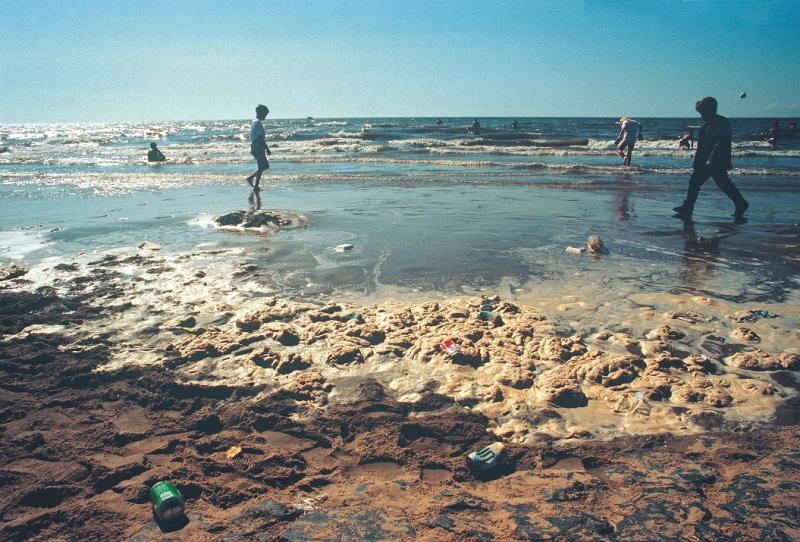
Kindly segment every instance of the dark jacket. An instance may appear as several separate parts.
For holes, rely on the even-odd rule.
[[[732,135],[730,123],[727,118],[716,114],[713,119],[708,122],[700,129],[693,168],[705,167],[708,162],[711,168],[726,170],[732,169],[731,157]]]

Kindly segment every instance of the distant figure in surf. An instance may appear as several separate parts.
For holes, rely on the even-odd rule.
[[[481,126],[477,118],[475,118],[469,130],[471,133],[476,134],[480,133]]]
[[[777,139],[779,135],[779,131],[780,129],[778,121],[774,122],[772,127],[768,133],[766,140],[770,147],[774,149],[776,147]]]
[[[260,181],[263,172],[269,168],[269,163],[266,156],[272,154],[266,142],[266,136],[263,122],[270,111],[266,105],[258,105],[256,108],[256,119],[252,120],[250,132],[251,153],[255,158],[257,162],[257,170],[252,174],[246,178],[249,185],[256,191],[260,191]]]
[[[636,141],[641,138],[641,124],[637,121],[623,117],[616,123],[620,125],[620,131],[614,142],[617,154],[623,159],[623,165],[630,166],[632,154]]]
[[[441,118],[438,118],[436,122],[436,125],[439,126],[443,126],[443,122]]]
[[[147,157],[148,162],[161,162],[166,161],[166,159],[162,152],[157,148],[157,144],[155,142],[151,142]]]
[[[733,216],[738,220],[742,220],[749,204],[734,185],[726,172],[732,168],[731,156],[732,152],[732,132],[730,123],[727,118],[717,114],[717,100],[712,97],[706,97],[696,102],[695,108],[705,122],[699,132],[698,143],[693,164],[694,171],[690,178],[686,198],[683,204],[673,209],[677,217],[686,220],[691,220],[695,203],[698,197],[701,187],[709,178],[713,178],[720,189],[732,200],[735,205]]]
[[[514,119],[512,123],[512,129],[516,129],[515,130],[519,128],[519,124],[517,120],[518,119]]]
[[[681,136],[678,141],[679,147],[688,150],[693,149],[694,138],[693,135],[693,131],[691,128],[687,128]]]

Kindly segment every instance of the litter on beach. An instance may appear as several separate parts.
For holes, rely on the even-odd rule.
[[[169,482],[163,481],[155,484],[150,488],[149,495],[151,501],[153,505],[153,512],[158,522],[165,524],[171,524],[179,520],[183,515],[185,502],[184,498],[178,489]]]
[[[242,448],[239,446],[234,445],[236,446],[232,446],[225,452],[225,456],[228,460],[233,459],[242,453]]]
[[[754,323],[761,319],[777,317],[773,314],[770,314],[768,310],[759,309],[753,310],[740,311],[734,314],[732,317],[737,323]]]
[[[445,353],[451,356],[459,352],[460,348],[452,339],[446,339],[439,344],[440,349]]]
[[[634,395],[634,403],[630,409],[628,414],[634,414],[640,407],[643,403],[644,399],[642,391],[637,391]]]
[[[301,498],[300,500],[292,505],[294,509],[303,512],[312,512],[319,509],[323,503],[328,499],[327,495],[323,494]]]
[[[473,471],[484,473],[504,464],[507,461],[508,457],[504,444],[496,442],[467,455],[468,464]]]

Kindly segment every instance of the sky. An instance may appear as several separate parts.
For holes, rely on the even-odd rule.
[[[257,103],[268,104],[273,118],[313,117],[586,116],[692,117],[696,99],[710,94],[720,100],[720,113],[733,117],[800,117],[800,0],[401,0],[288,0],[284,1],[180,0],[0,0],[0,122],[122,122],[250,118]]]

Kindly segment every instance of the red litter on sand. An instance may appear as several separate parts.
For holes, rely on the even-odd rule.
[[[451,356],[459,352],[459,346],[451,339],[447,339],[441,342],[439,346],[441,350]]]

